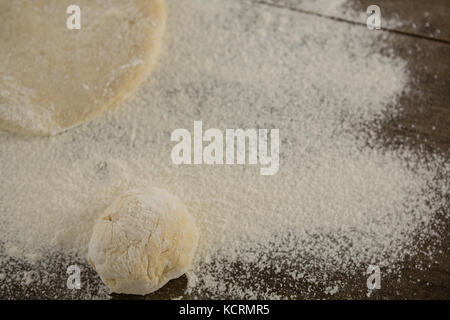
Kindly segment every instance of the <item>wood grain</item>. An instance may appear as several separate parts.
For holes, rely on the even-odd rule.
[[[367,0],[354,0],[345,5],[357,13],[351,17],[343,13],[331,14],[327,7],[332,6],[333,1],[318,1],[324,3],[322,9],[311,9],[303,0],[252,0],[256,3],[283,7],[288,9],[310,14],[316,14],[325,17],[337,19],[365,25],[367,17],[366,11],[369,6],[375,4],[380,7],[382,16],[382,28],[386,28],[403,33],[433,39],[450,42],[450,6],[448,0],[411,1],[403,0],[379,0],[375,1]]]
[[[424,25],[425,21],[431,20],[435,28],[441,28],[441,39],[449,39],[450,29],[444,15],[450,11],[450,4],[443,1],[427,1],[428,18],[421,14],[425,6],[425,2],[414,2],[414,8],[406,1],[393,1],[385,8],[396,8],[392,12],[393,16],[397,15],[400,20],[406,18],[409,23],[399,30],[405,33],[389,32],[388,41],[396,54],[408,62],[412,80],[408,94],[404,94],[395,108],[403,109],[401,113],[374,126],[378,140],[383,142],[386,148],[410,147],[423,155],[436,153],[441,155],[449,163],[450,153],[450,45],[442,41],[434,41]],[[269,271],[256,275],[254,280],[262,282],[268,287],[275,288],[278,293],[286,297],[324,299],[450,299],[450,222],[448,218],[450,199],[447,198],[447,205],[436,212],[437,222],[434,236],[419,242],[422,252],[433,251],[432,257],[424,254],[408,258],[402,264],[398,273],[383,276],[381,290],[374,291],[370,298],[367,294],[365,270],[366,266],[358,266],[355,274],[333,273],[328,274],[330,283],[340,282],[340,289],[333,297],[325,293],[326,288],[319,285],[314,286],[304,281],[279,287],[286,275]],[[144,299],[157,299],[173,297],[177,292],[181,295],[187,279],[172,281],[166,292],[160,292]],[[358,1],[354,3],[355,8],[364,7],[368,1]],[[298,291],[299,286],[310,291],[309,295],[301,295]],[[292,0],[270,0],[279,3],[300,3]],[[116,299],[125,299],[134,297],[115,296]],[[411,29],[412,23],[422,27]],[[309,14],[299,10],[299,18],[304,14]],[[335,23],[349,23],[337,19]],[[416,33],[419,37],[412,36],[407,33]],[[265,5],[256,0],[255,5]],[[282,7],[277,10],[292,9]],[[365,23],[358,27],[365,28]],[[235,271],[239,272],[238,264]]]
[[[396,107],[402,110],[401,114],[390,118],[375,126],[377,139],[385,144],[386,148],[410,147],[423,155],[437,153],[443,157],[446,165],[450,164],[450,46],[446,41],[450,41],[450,2],[446,0],[417,1],[379,0],[378,2],[386,17],[407,22],[397,29],[401,33],[389,32],[388,41],[396,54],[408,62],[412,80],[409,92],[404,94]],[[402,263],[400,272],[382,278],[382,289],[374,292],[370,299],[450,299],[450,224],[449,217],[450,199],[446,197],[446,205],[436,212],[438,223],[435,228],[435,235],[419,243],[422,251],[433,250],[433,255],[420,254],[407,259]],[[329,275],[330,283],[338,281],[342,284],[339,291],[333,296],[326,295],[324,287],[299,282],[294,285],[278,286],[285,275],[268,271],[264,274],[255,275],[255,279],[276,290],[285,297],[327,299],[368,299],[366,285],[365,266],[357,266],[356,274],[334,273]],[[77,299],[77,292],[67,292],[65,285],[66,278],[64,261],[55,261],[55,270],[61,270],[60,274],[55,274],[51,285],[46,288],[24,287],[18,282],[13,292],[3,293],[19,299],[30,298],[39,299],[58,298]],[[156,294],[145,297],[135,297],[116,295],[112,299],[172,299],[183,295],[187,284],[186,277],[173,281]],[[316,14],[302,11],[302,2],[297,0],[265,0],[263,4],[260,0],[254,0],[254,6],[272,4],[277,7],[272,10],[298,10],[299,18],[304,14]],[[83,275],[86,282],[91,284],[90,290],[95,294],[95,284],[101,280],[82,260],[77,263],[83,266]],[[356,0],[352,7],[357,10],[365,8],[371,1]],[[310,295],[300,295],[296,289],[300,286],[310,289]],[[441,177],[450,181],[450,177],[443,176],[443,172],[437,172]],[[350,23],[347,21],[336,19],[335,23]],[[430,22],[430,26],[426,28],[426,22]],[[354,27],[366,27],[362,24]],[[239,273],[239,264],[235,271]]]

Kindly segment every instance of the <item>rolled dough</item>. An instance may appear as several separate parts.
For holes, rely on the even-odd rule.
[[[82,123],[119,103],[145,79],[156,60],[165,26],[166,14],[163,0],[76,0],[24,0],[20,1],[0,0],[0,129],[31,135],[53,135]],[[81,8],[81,30],[69,30],[65,23],[70,16],[66,11],[68,7],[75,3]]]

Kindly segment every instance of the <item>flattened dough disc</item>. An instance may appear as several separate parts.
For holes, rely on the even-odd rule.
[[[86,121],[118,103],[144,80],[154,64],[158,54],[166,20],[166,14],[163,0],[54,0],[24,0],[20,1],[0,0],[0,129],[26,134],[39,135],[53,135]],[[68,17],[67,8],[75,2],[81,9],[81,30],[69,30],[66,25]]]

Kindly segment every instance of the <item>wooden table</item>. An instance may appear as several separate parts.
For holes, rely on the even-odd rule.
[[[390,41],[397,55],[408,61],[414,82],[411,94],[402,96],[400,103],[403,110],[400,115],[383,123],[377,134],[388,148],[405,144],[417,150],[424,150],[428,152],[438,152],[444,156],[448,166],[450,157],[450,2],[446,0],[413,1],[399,0],[379,0],[375,2],[381,9],[383,19],[403,21],[403,25],[389,26],[378,32],[388,32]],[[395,275],[384,277],[381,289],[373,292],[371,299],[450,299],[450,221],[448,217],[450,200],[447,196],[447,206],[437,213],[442,224],[434,230],[442,241],[431,259],[427,256],[418,255],[403,262],[401,278]],[[334,296],[328,296],[322,287],[313,288],[314,294],[307,297],[299,295],[288,287],[279,290],[287,296],[293,295],[300,299],[304,298],[363,299],[367,298],[366,277],[362,268],[359,277],[337,274],[331,277],[345,284]],[[18,298],[77,298],[76,291],[68,293],[65,284],[67,276],[64,272],[52,276],[53,285],[47,288],[24,287],[19,285],[7,295]],[[337,24],[353,24],[366,29],[365,21],[358,19],[350,19],[344,16],[331,16],[324,12],[313,12],[305,10],[299,0],[253,0],[255,6],[267,6],[275,10],[288,10],[304,14],[319,16],[323,19],[331,19]],[[172,282],[155,294],[143,299],[168,299],[182,296],[188,280],[184,277]],[[84,277],[88,276],[91,287],[87,289],[95,294],[96,290],[95,285],[99,280],[95,273],[80,260]],[[366,0],[354,0],[351,8],[362,13],[374,2]],[[269,272],[264,276],[267,285],[276,287],[280,276]],[[62,270],[66,269],[65,261],[53,261]],[[128,299],[137,297],[114,296],[115,299]],[[433,243],[433,238],[423,244],[424,248]]]
[[[383,28],[381,32],[391,33],[390,41],[397,55],[409,62],[411,76],[414,80],[412,94],[403,96],[400,102],[403,111],[400,116],[385,122],[377,133],[388,148],[406,144],[418,150],[422,148],[429,152],[437,152],[443,155],[449,165],[450,153],[450,2],[446,0],[414,1],[397,0],[379,0],[375,3],[381,8],[382,20],[394,19],[404,23],[400,26]],[[431,261],[429,257],[419,255],[404,262],[400,279],[397,275],[384,278],[382,288],[374,291],[370,299],[450,299],[450,222],[448,218],[450,204],[438,214],[442,224],[436,231],[443,242],[437,249]],[[365,270],[361,269],[361,277],[357,277],[340,274],[334,275],[334,279],[347,284],[332,296],[325,294],[325,288],[317,287],[312,298],[325,299],[367,299],[367,292]],[[252,0],[257,5],[268,6],[283,10],[297,11],[301,14],[308,14],[320,16],[324,19],[334,20],[336,24],[345,23],[358,25],[362,28],[367,28],[365,22],[358,19],[349,19],[343,16],[330,16],[323,12],[304,11],[300,0]],[[174,282],[150,298],[161,299],[180,296],[186,283],[186,278]],[[375,2],[366,0],[357,0],[352,2],[352,9],[358,12],[366,12],[367,7]],[[269,273],[266,276],[267,285],[277,286],[277,276]],[[285,288],[286,295],[297,294]],[[424,247],[431,245],[432,239]],[[306,297],[298,296],[299,300]],[[445,177],[450,181],[450,177]]]

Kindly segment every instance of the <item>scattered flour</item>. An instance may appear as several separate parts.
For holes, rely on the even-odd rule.
[[[335,0],[331,1],[327,0],[257,0],[251,0],[262,4],[289,8],[307,13],[319,15],[331,18],[337,18],[361,24],[366,24],[369,15],[366,11],[367,7],[359,6],[363,9],[358,11],[352,10],[352,2],[347,0]],[[382,28],[395,29],[402,28],[405,24],[405,22],[398,19],[398,15],[394,15],[396,18],[386,18],[384,9],[386,8],[379,4],[381,10],[382,22]]]
[[[323,284],[330,295],[339,292],[339,286],[326,277],[335,272],[353,273],[361,265],[376,264],[388,270],[407,257],[417,253],[416,237],[426,237],[433,223],[435,210],[443,205],[434,192],[437,187],[448,196],[448,183],[434,180],[437,170],[448,172],[439,157],[427,164],[410,150],[386,150],[371,141],[371,124],[387,115],[396,116],[398,97],[407,92],[409,77],[405,60],[376,53],[372,48],[376,38],[365,29],[287,10],[256,5],[248,1],[194,0],[182,2],[168,0],[168,33],[163,56],[155,73],[124,106],[62,135],[49,138],[25,138],[0,133],[0,266],[4,266],[6,277],[0,279],[0,291],[3,298],[14,294],[13,279],[23,279],[28,284],[36,278],[18,267],[22,261],[38,272],[42,283],[53,281],[52,272],[65,273],[64,266],[84,259],[95,220],[114,199],[129,189],[150,184],[169,191],[182,199],[198,222],[201,235],[198,252],[189,280],[186,297],[291,298],[308,294],[309,284]],[[279,128],[281,135],[280,173],[272,177],[261,177],[256,167],[228,166],[175,166],[170,161],[170,133],[176,128],[190,128],[195,120],[202,120],[206,126],[216,128]],[[92,282],[77,298],[103,298],[108,296],[103,284]],[[269,281],[273,275],[282,275],[283,281],[274,285]],[[296,293],[286,297],[285,292]]]

